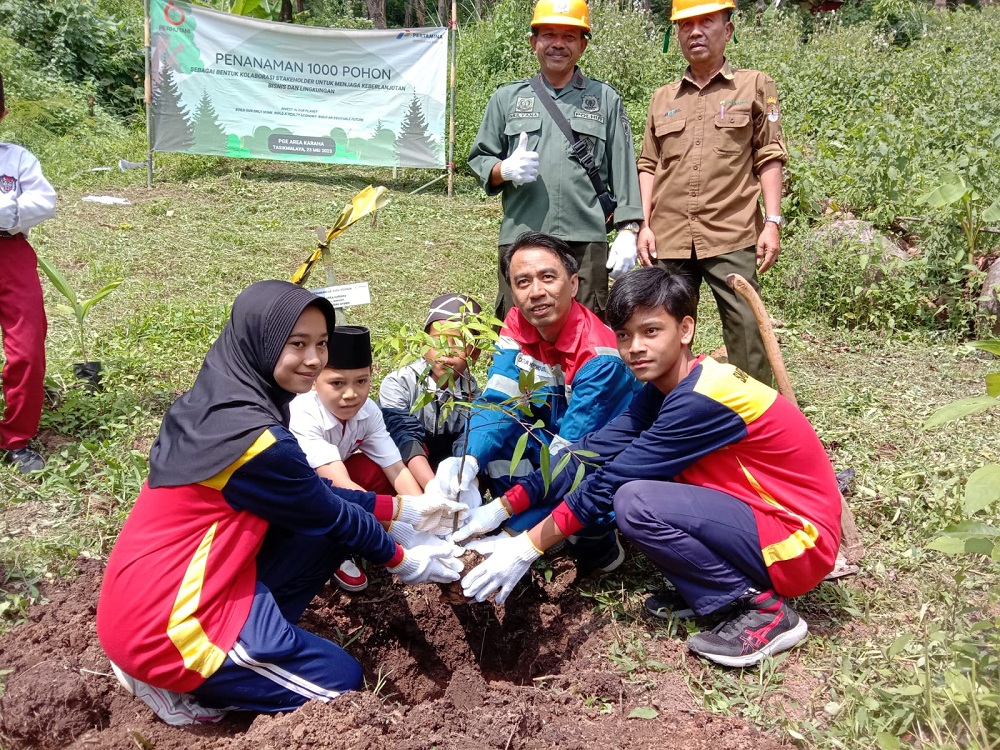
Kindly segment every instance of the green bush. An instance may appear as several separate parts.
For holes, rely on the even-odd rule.
[[[35,2],[28,0],[0,0],[0,25],[8,37],[35,53],[44,66],[66,80],[85,85],[102,105],[123,117],[138,115],[143,83],[142,17],[128,11],[126,3],[95,0],[77,0],[73,3]]]
[[[85,86],[65,81],[52,71],[45,70],[35,54],[6,37],[0,31],[0,68],[3,72],[7,105],[10,113],[0,126],[0,140],[19,143],[33,152],[42,162],[46,176],[56,184],[66,184],[91,167],[115,165],[120,157],[139,158],[146,150],[144,133],[136,130],[108,113],[99,105],[94,105],[92,112],[88,101],[89,92]]]

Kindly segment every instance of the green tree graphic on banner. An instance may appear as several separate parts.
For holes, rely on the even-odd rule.
[[[193,135],[194,145],[199,153],[205,153],[223,155],[227,154],[228,137],[218,120],[218,116],[213,107],[207,92],[205,92],[200,100],[193,122]]]
[[[194,138],[189,113],[182,104],[179,91],[171,70],[165,66],[161,71],[156,86],[153,91],[154,134],[153,148],[158,151],[187,151],[193,146]]]
[[[428,132],[426,119],[418,98],[414,96],[411,100],[409,108],[401,127],[401,131],[396,142],[396,153],[399,163],[406,166],[427,167],[440,166],[439,147],[433,140]]]

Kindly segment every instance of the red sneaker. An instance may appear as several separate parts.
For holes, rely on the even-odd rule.
[[[352,559],[347,558],[335,572],[331,580],[336,583],[339,587],[349,592],[359,592],[365,590],[368,585],[368,580],[366,574],[356,565]]]

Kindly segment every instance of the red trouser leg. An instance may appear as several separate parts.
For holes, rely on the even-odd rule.
[[[25,447],[38,430],[44,399],[45,345],[47,326],[42,292],[37,269],[37,258],[30,244],[21,235],[13,238],[0,238],[0,328],[2,332],[5,361],[2,374],[5,409],[3,418],[0,422],[0,448],[15,449]]]
[[[384,495],[395,495],[396,491],[389,481],[382,468],[370,458],[362,453],[358,452],[348,457],[344,463],[351,480],[368,491]]]

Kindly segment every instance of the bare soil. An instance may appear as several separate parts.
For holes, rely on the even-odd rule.
[[[620,669],[608,657],[609,647],[622,638],[621,624],[600,615],[573,585],[576,575],[569,561],[553,561],[553,579],[542,586],[540,576],[515,591],[506,605],[443,603],[437,586],[403,587],[376,570],[368,590],[354,597],[329,588],[314,600],[301,625],[342,644],[365,666],[369,688],[326,704],[313,702],[292,713],[277,715],[236,714],[208,727],[176,728],[165,725],[116,683],[95,636],[95,612],[103,564],[80,559],[78,577],[45,588],[48,603],[34,606],[27,622],[0,636],[0,670],[10,670],[0,702],[0,744],[5,750],[69,748],[167,750],[309,748],[483,750],[625,748],[700,748],[722,750],[781,748],[785,744],[736,718],[714,715],[698,708],[688,691],[682,671],[669,667],[689,658],[679,637],[643,641],[651,657],[668,665],[667,671],[650,676]],[[658,713],[655,719],[628,718],[635,707],[651,707]]]

